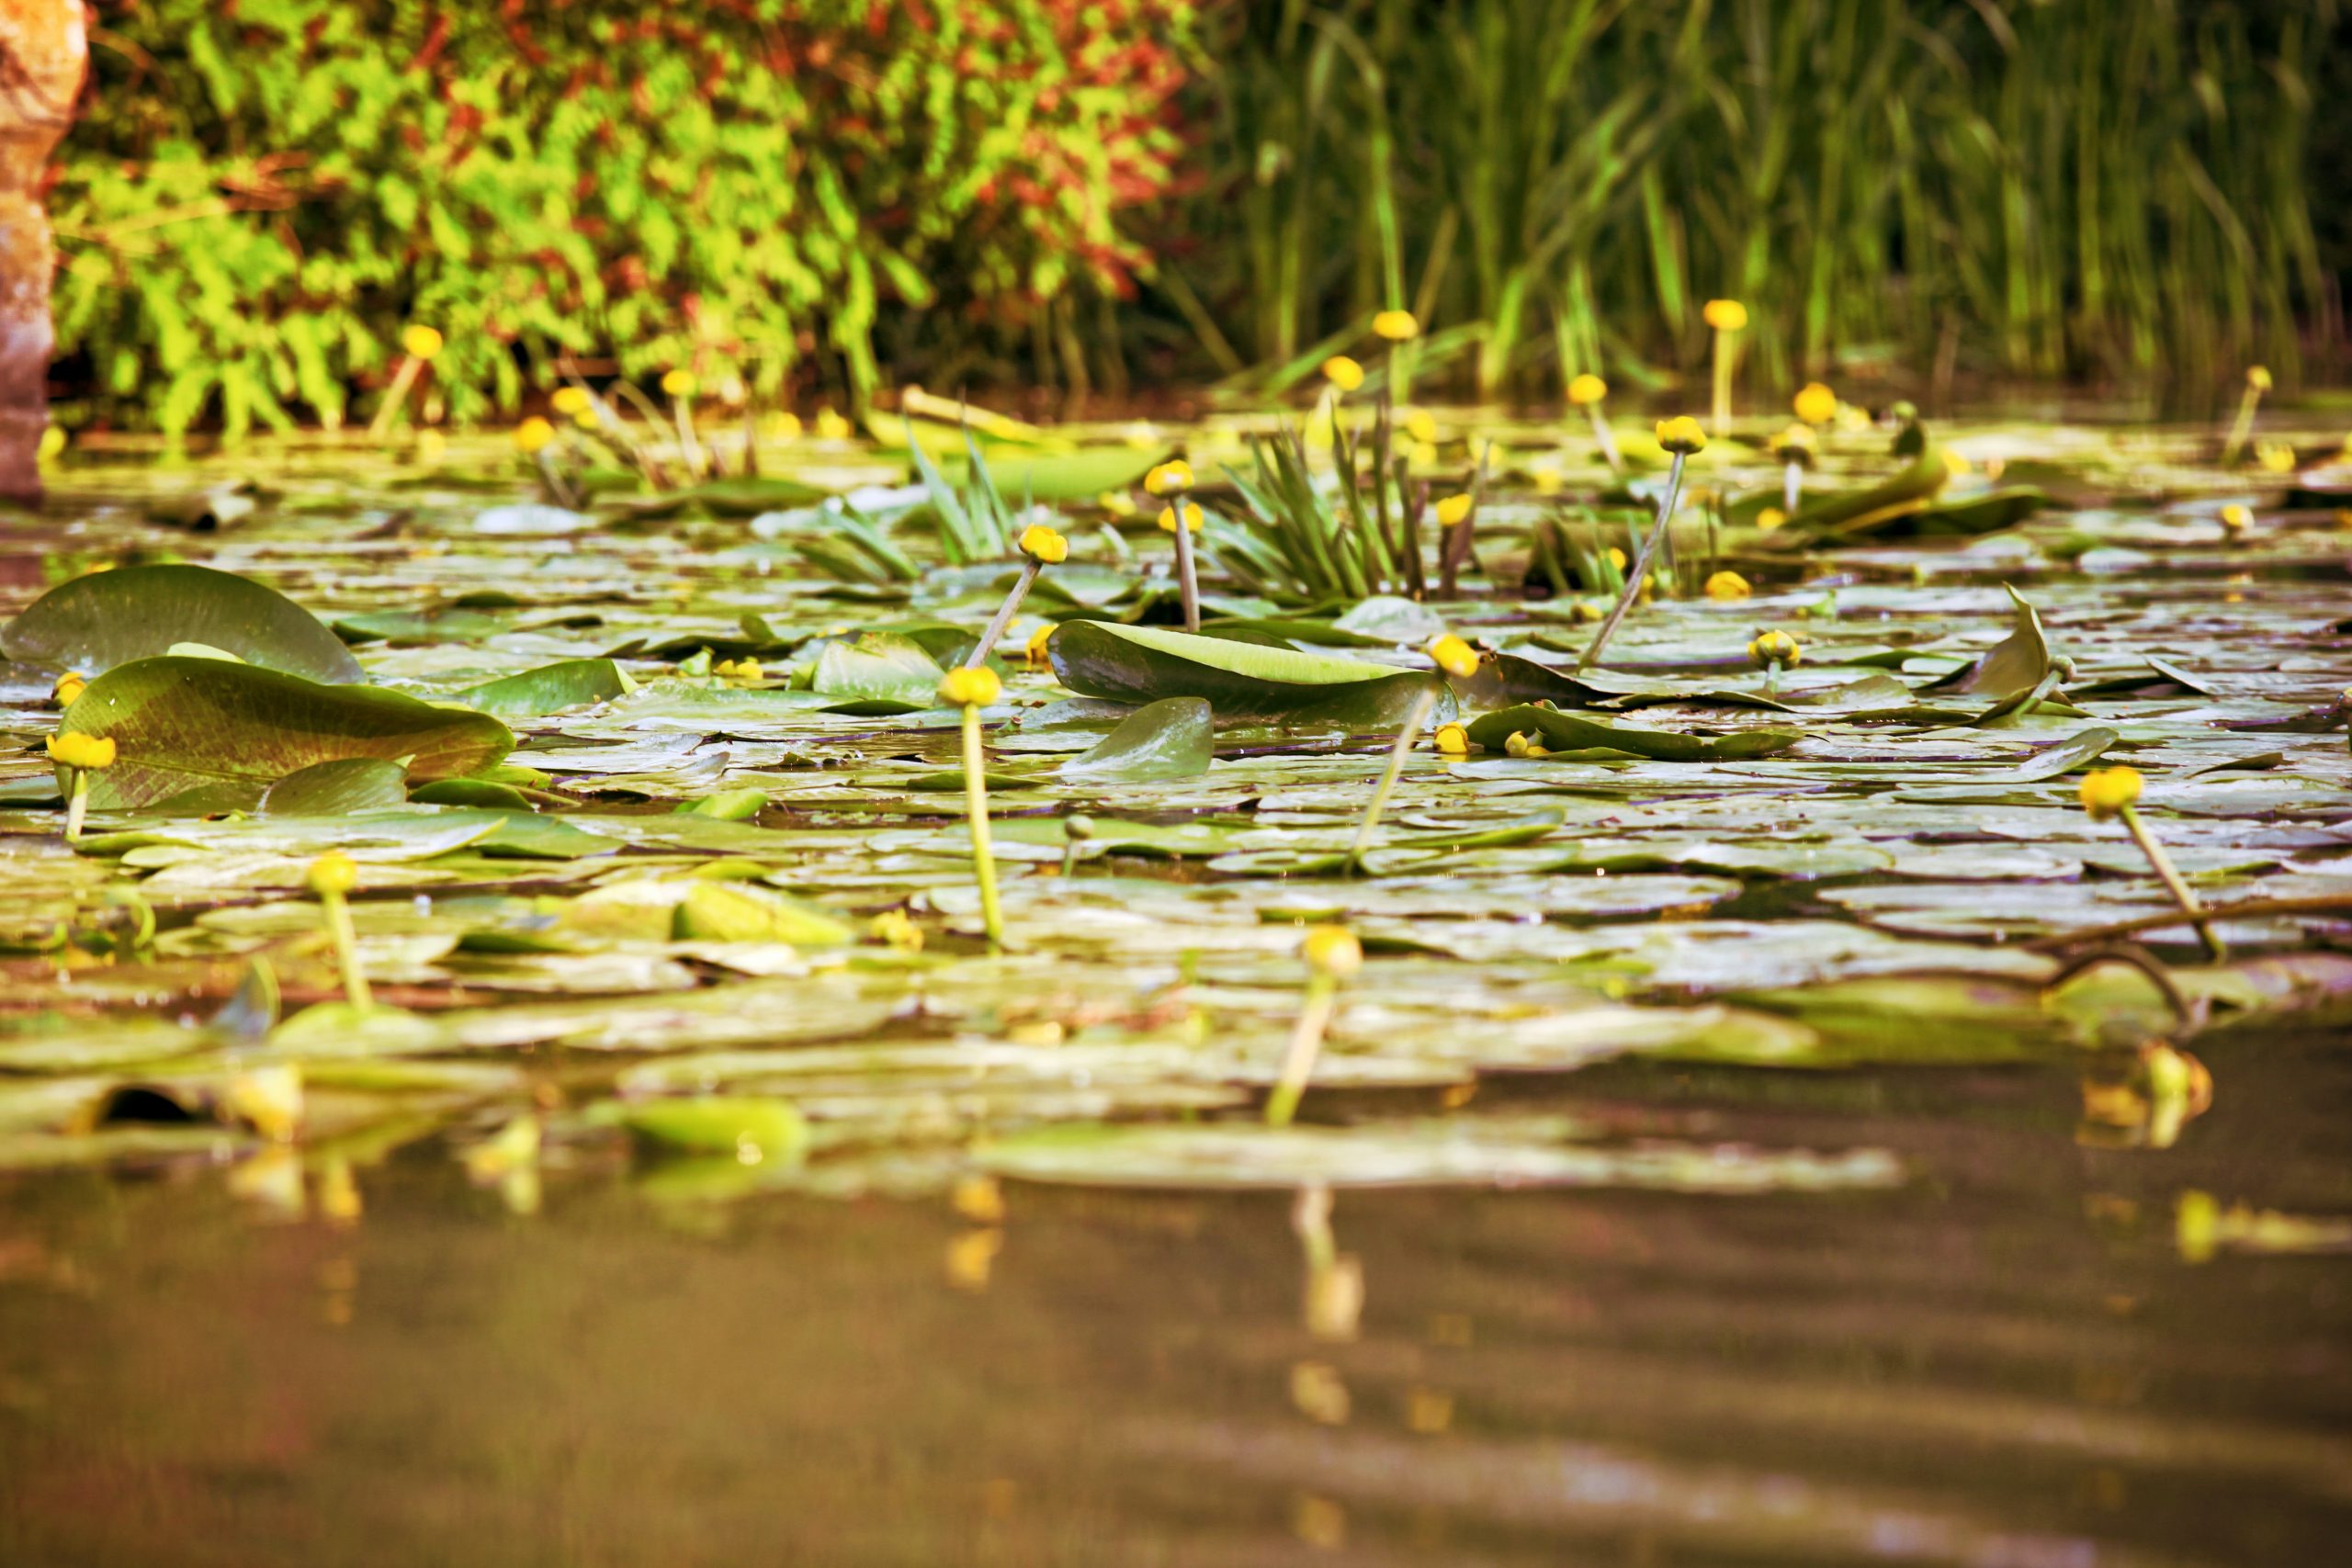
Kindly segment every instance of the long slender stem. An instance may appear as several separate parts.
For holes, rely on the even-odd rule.
[[[372,993],[358,959],[356,932],[347,901],[339,892],[321,895],[322,912],[335,950],[347,1001],[356,1008],[364,1009],[372,1006]]]
[[[1385,766],[1364,813],[1349,854],[1349,869],[1360,869],[1405,761],[1434,705],[1437,694],[1433,688],[1424,690],[1416,699],[1397,734]]]
[[[975,648],[963,662],[962,668],[976,669],[982,665],[1012,620],[1030,588],[1042,570],[1042,563],[1033,557],[1023,560],[1020,574],[1006,599],[984,631]]]
[[[1174,498],[1171,509],[1175,519],[1175,538],[1180,590],[1184,619],[1184,629],[1189,633],[1199,633],[1201,621],[1195,563],[1187,511],[1182,492]]]
[[[1618,600],[1580,658],[1577,668],[1580,671],[1594,666],[1647,578],[1651,562],[1674,514],[1688,455],[1678,452],[1673,454],[1667,490],[1661,498],[1658,513],[1650,535],[1645,539],[1620,591]]]
[[[2238,460],[2251,434],[2261,395],[2260,389],[2249,385],[2245,390],[2235,419],[2225,441],[2219,463],[2224,468],[2232,466]]]
[[[985,932],[992,947],[1004,945],[1003,925],[996,881],[988,809],[979,707],[967,703],[963,709],[962,734],[967,815]]]
[[[370,440],[380,441],[388,434],[422,369],[423,362],[413,355],[404,355],[368,432]]]
[[[1625,470],[1625,463],[1620,449],[1598,403],[1587,403],[1586,407],[1597,445],[1612,471],[1622,475]]]
[[[543,448],[534,455],[538,470],[551,500],[569,510],[576,507],[576,500],[555,461],[551,449]]]
[[[1317,973],[1309,977],[1300,1014],[1287,1048],[1280,1077],[1264,1110],[1268,1126],[1289,1126],[1308,1083],[1326,1032],[1336,1008],[1338,982],[1329,975]]]
[[[68,801],[64,838],[68,843],[78,843],[81,838],[88,804],[89,776],[87,770],[74,769],[73,774],[73,782]]]
[[[707,466],[692,418],[689,398],[676,395],[673,399],[673,412],[676,432],[684,461],[690,475],[700,475]]]
[[[1783,512],[1792,519],[1800,508],[1802,494],[1803,471],[1800,463],[1791,462],[1784,465],[1783,486]]]
[[[2199,900],[2186,884],[2160,843],[2150,833],[2135,807],[2124,806],[2119,813],[2133,839],[2145,854],[2161,881],[2197,931],[2209,954],[2216,964],[2226,961],[2227,949],[2216,934]]]
[[[1731,395],[1734,350],[1734,333],[1719,329],[1714,333],[1712,423],[1712,435],[1719,439],[1727,436],[1731,415]]]

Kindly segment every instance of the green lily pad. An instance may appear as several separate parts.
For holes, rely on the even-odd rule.
[[[1063,685],[1084,695],[1145,703],[1180,695],[1204,699],[1221,716],[1318,716],[1367,727],[1397,722],[1423,693],[1442,690],[1442,682],[1433,676],[1356,660],[1260,646],[1151,627],[1079,620],[1060,626],[1047,644],[1053,666]]]
[[[270,588],[239,576],[197,565],[131,566],[77,578],[44,594],[0,631],[0,649],[9,660],[50,670],[99,673],[138,660],[167,654],[176,643],[198,643],[223,650],[252,665],[329,683],[361,682],[366,675],[339,637],[308,611]]]
[[[1193,697],[1175,697],[1154,702],[1139,709],[1088,750],[1060,765],[1057,773],[1069,781],[1134,783],[1197,777],[1208,772],[1213,760],[1211,709],[1208,701]]]

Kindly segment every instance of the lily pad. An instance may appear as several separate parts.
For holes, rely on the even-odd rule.
[[[99,673],[138,660],[168,654],[175,643],[197,643],[223,650],[251,665],[334,684],[365,681],[364,671],[338,637],[307,610],[270,588],[240,576],[197,565],[130,566],[76,578],[42,595],[0,631],[0,649],[12,660],[51,670]]]

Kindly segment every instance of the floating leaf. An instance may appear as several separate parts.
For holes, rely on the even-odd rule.
[[[1140,702],[1183,695],[1206,700],[1219,715],[1229,716],[1326,716],[1365,727],[1397,721],[1423,692],[1442,688],[1436,677],[1356,660],[1248,644],[1158,628],[1082,621],[1064,624],[1047,644],[1057,675],[1069,689],[1086,695]]]
[[[1470,741],[1499,754],[1512,732],[1538,736],[1545,747],[1555,751],[1603,749],[1636,757],[1672,761],[1711,761],[1766,756],[1786,750],[1804,739],[1801,731],[1757,728],[1704,736],[1615,724],[1541,706],[1521,705],[1480,716],[1466,728]]]
[[[176,643],[200,643],[233,655],[248,664],[331,683],[361,682],[366,675],[339,637],[308,611],[263,584],[210,568],[175,564],[126,567],[77,578],[42,595],[0,631],[0,649],[11,660],[46,669],[98,673],[137,660],[166,655]]]
[[[1213,758],[1211,710],[1208,701],[1193,697],[1174,697],[1151,703],[1133,714],[1087,751],[1059,766],[1058,774],[1069,780],[1132,783],[1198,777],[1209,771]]]

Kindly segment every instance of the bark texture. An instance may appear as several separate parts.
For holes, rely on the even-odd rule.
[[[42,492],[36,453],[46,421],[46,378],[53,345],[50,302],[55,253],[42,199],[42,178],[48,161],[70,124],[86,65],[85,19],[81,0],[0,0],[0,499],[38,502]]]

